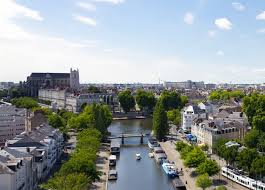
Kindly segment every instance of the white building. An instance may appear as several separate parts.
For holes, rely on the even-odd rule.
[[[191,131],[192,123],[193,125],[193,120],[199,118],[206,118],[207,116],[205,111],[201,109],[196,105],[191,105],[186,107],[185,107],[182,112],[182,129],[185,131]]]
[[[0,105],[0,146],[2,143],[2,145],[7,141],[5,140],[9,140],[13,138],[17,135],[21,133],[25,130],[25,121],[26,109],[16,108],[15,106],[5,105]]]

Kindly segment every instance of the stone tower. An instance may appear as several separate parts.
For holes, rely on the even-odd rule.
[[[78,68],[77,70],[73,70],[71,67],[70,72],[70,88],[76,90],[78,90],[80,86],[79,79],[79,72]]]

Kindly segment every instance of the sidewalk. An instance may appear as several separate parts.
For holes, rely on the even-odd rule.
[[[194,169],[185,167],[183,162],[180,158],[180,155],[178,151],[176,151],[175,146],[175,142],[172,143],[169,141],[165,142],[160,143],[162,148],[163,148],[167,155],[169,160],[172,161],[174,161],[176,166],[178,169],[179,171],[182,167],[183,169],[183,176],[179,176],[182,181],[186,186],[187,190],[201,190],[200,188],[196,187],[196,177],[191,174],[196,170]],[[217,175],[213,177],[214,185],[212,185],[209,189],[213,190],[216,186],[220,185],[222,184],[226,186],[228,190],[248,190],[242,186],[237,184],[234,181],[232,184],[232,181],[227,179],[220,175]],[[187,184],[185,184],[186,182],[187,180]]]
[[[108,177],[109,165],[108,161],[109,153],[109,147],[105,146],[107,145],[102,145],[100,148],[99,152],[97,156],[96,166],[98,171],[102,172],[102,175],[100,176],[100,180],[93,183],[92,184],[90,188],[90,190],[107,190]]]

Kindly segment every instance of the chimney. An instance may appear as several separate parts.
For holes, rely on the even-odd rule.
[[[27,147],[27,152],[30,153],[30,147]]]

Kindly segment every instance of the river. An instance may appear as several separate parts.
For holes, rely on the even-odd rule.
[[[165,175],[160,166],[156,164],[155,160],[148,157],[149,149],[147,145],[147,138],[144,139],[144,144],[140,146],[140,138],[130,138],[125,140],[125,145],[121,147],[120,157],[117,162],[116,169],[118,172],[118,181],[108,182],[108,190],[173,190],[170,179]],[[114,121],[109,128],[109,130],[113,135],[117,135],[123,133],[129,134],[144,133],[151,133],[152,122],[149,118],[144,120],[132,120]],[[135,157],[136,153],[140,153],[142,157],[141,161],[136,161]]]

